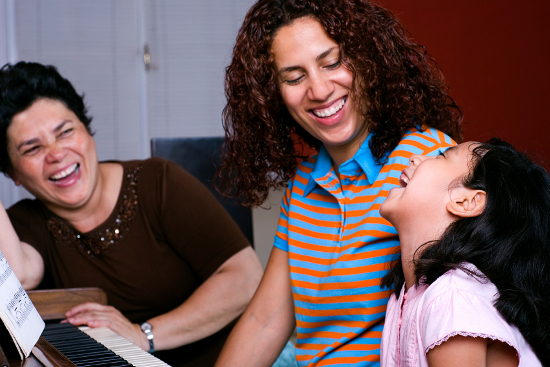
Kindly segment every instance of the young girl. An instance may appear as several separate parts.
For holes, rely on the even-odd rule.
[[[530,366],[549,366],[550,361],[550,177],[547,172],[505,142],[494,139],[485,144],[468,142],[452,148],[436,157],[414,155],[400,177],[401,187],[392,189],[380,210],[381,215],[395,226],[399,234],[402,255],[401,260],[383,280],[383,286],[395,287],[395,294],[390,298],[382,339],[381,366]]]

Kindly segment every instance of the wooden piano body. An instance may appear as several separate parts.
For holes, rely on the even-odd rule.
[[[129,362],[128,364],[119,364],[122,366],[153,367],[157,366],[162,367],[170,366],[106,328],[91,329],[83,326],[80,331],[68,324],[47,325],[49,329],[60,327],[65,329],[59,333],[67,334],[67,328],[71,336],[67,340],[82,339],[91,339],[90,343],[96,348],[105,346],[108,352],[114,353]],[[107,296],[100,288],[71,288],[73,289],[45,290],[28,291],[29,296],[39,313],[45,321],[63,319],[66,311],[79,304],[87,302],[95,302],[101,304],[107,304]],[[37,353],[42,354],[41,358],[43,364],[34,354],[22,361],[18,359],[7,359],[0,345],[0,367],[72,367],[85,366],[89,364],[72,361],[51,345],[57,345],[60,350],[59,344],[55,344],[45,331],[36,345]],[[89,365],[100,365],[95,362]],[[47,337],[51,342],[46,341]],[[109,362],[104,365],[111,365]]]
[[[40,362],[32,353],[28,358],[23,360],[17,359],[7,359],[0,347],[0,367],[50,367]],[[58,367],[75,367],[76,365],[69,360],[65,358],[62,354],[55,350],[49,350],[47,353],[49,357],[51,366]],[[41,344],[41,350],[47,350],[50,346],[49,347],[41,337],[37,344]]]

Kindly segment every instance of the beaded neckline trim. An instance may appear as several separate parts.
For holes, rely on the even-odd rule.
[[[126,237],[131,228],[137,213],[137,209],[139,205],[139,201],[137,190],[139,175],[142,165],[140,164],[136,166],[124,169],[123,183],[115,211],[116,215],[108,222],[85,235],[70,227],[66,220],[65,220],[50,212],[47,222],[47,226],[54,239],[55,244],[69,248],[84,255],[87,255],[93,258],[100,258],[117,247]]]

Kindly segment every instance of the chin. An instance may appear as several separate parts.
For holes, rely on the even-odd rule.
[[[388,212],[385,205],[384,206],[385,201],[380,207],[379,212],[382,218],[383,218],[389,221],[390,214]]]
[[[392,202],[391,198],[390,200],[386,199],[381,205],[379,209],[379,212],[381,217],[389,222],[395,227],[396,218],[400,216],[401,211],[400,210],[399,203],[392,203]]]

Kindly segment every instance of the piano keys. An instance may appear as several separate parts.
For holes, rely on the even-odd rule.
[[[170,367],[169,365],[141,349],[107,328],[96,328],[82,327],[78,328],[68,323],[61,323],[59,324],[47,324],[42,336],[66,357],[78,367],[94,366],[125,367],[129,366],[144,367]]]
[[[120,336],[108,328],[97,328],[81,327],[80,330],[101,343],[106,347],[132,364],[132,366],[163,367],[170,367],[169,365]]]

